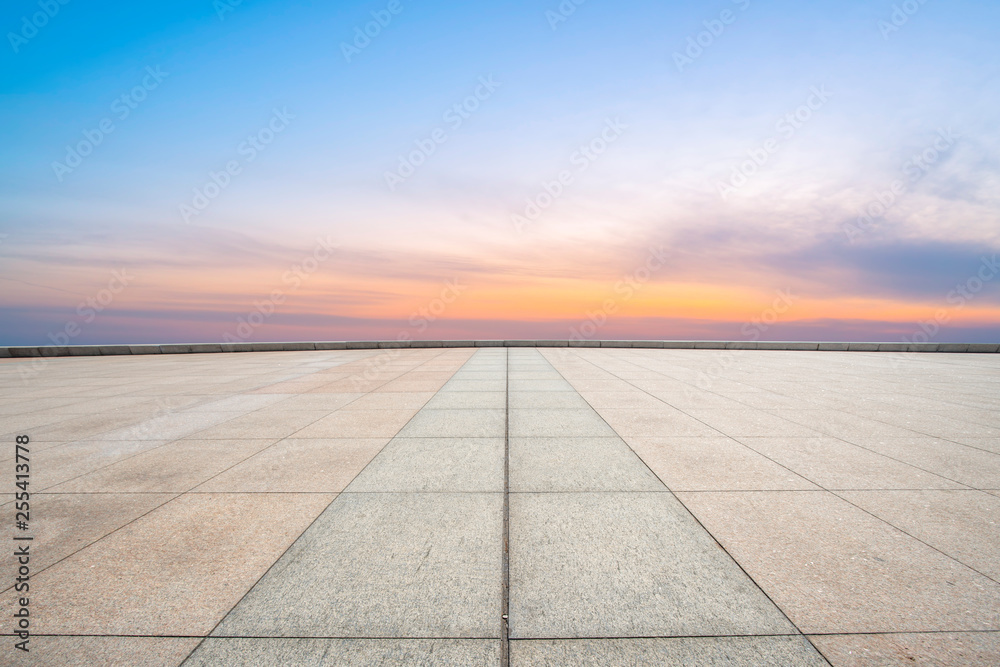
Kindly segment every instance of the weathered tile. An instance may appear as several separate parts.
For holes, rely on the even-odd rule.
[[[938,489],[963,488],[961,485],[927,471],[834,438],[770,438],[736,437],[739,442],[822,487],[830,489]]]
[[[500,639],[388,639],[253,638],[213,637],[205,640],[184,665],[212,667],[219,665],[328,665],[366,667],[370,665],[394,665],[476,667],[494,667],[500,664]]]
[[[512,640],[510,647],[511,664],[517,665],[547,667],[562,667],[566,665],[602,665],[626,667],[676,665],[691,667],[709,667],[720,665],[755,667],[759,665],[786,665],[822,667],[826,662],[806,638],[799,636],[781,636],[777,637],[643,638],[632,638],[537,640]]]
[[[619,437],[511,437],[509,442],[510,458],[510,492],[607,491],[667,491],[662,484]]]
[[[393,439],[347,488],[347,492],[504,492],[504,438],[412,438],[398,437]]]
[[[837,493],[843,498],[995,580],[1000,580],[1000,499],[979,491],[925,491],[843,491]]]
[[[511,409],[509,415],[509,433],[511,437],[582,437],[615,436],[614,430],[593,410],[587,407],[579,409]]]
[[[632,448],[669,488],[676,491],[819,489],[811,481],[730,438],[722,437],[686,437],[656,438],[632,436],[625,440]]]
[[[417,414],[399,431],[399,436],[408,438],[425,437],[470,437],[474,438],[503,436],[505,429],[505,417],[503,409],[424,409]]]
[[[682,501],[804,633],[818,633],[989,630],[1000,626],[1000,585],[830,493],[797,491],[787,492],[677,493]]]
[[[518,493],[510,496],[510,637],[527,638],[763,634],[785,633],[795,631],[781,613],[669,493]]]
[[[344,489],[358,474],[386,445],[388,438],[305,439],[294,438],[280,441],[196,487],[195,492],[338,492]]]
[[[834,667],[866,667],[870,665],[906,665],[962,667],[975,667],[1000,664],[1000,633],[995,632],[981,633],[970,633],[870,634],[812,636],[811,640],[826,657]]]
[[[150,635],[206,635],[333,498],[329,494],[188,494],[172,501],[32,578],[32,613],[37,624],[51,634]],[[3,608],[13,608],[13,589],[0,596]]]
[[[338,498],[212,633],[217,636],[434,637],[499,637],[500,628],[502,495],[470,493],[345,493]]]
[[[350,411],[340,410],[298,431],[295,435],[300,438],[374,438],[395,436],[417,411],[413,409],[383,409],[381,410],[360,410]]]
[[[201,640],[197,638],[151,637],[54,636],[38,635],[30,638],[29,653],[18,656],[12,652],[10,665],[47,665],[63,667],[93,667],[97,665],[141,665],[151,667],[175,667],[183,662]]]
[[[100,492],[184,492],[273,444],[276,439],[260,440],[181,440],[144,452],[82,476],[52,487],[48,491],[62,493]]]

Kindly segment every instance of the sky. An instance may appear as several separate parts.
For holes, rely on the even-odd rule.
[[[542,338],[994,342],[1000,339],[1000,4],[992,0],[722,0],[700,1],[516,0],[499,3],[387,0],[368,2],[189,0],[161,3],[9,0],[0,14],[0,339],[6,345],[270,341]]]

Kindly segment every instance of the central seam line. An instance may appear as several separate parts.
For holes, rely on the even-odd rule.
[[[502,582],[501,625],[501,667],[509,667],[509,587],[510,583],[509,572],[509,414],[510,393],[509,388],[509,349],[505,347],[505,423],[504,446],[504,480],[503,503],[503,525]]]

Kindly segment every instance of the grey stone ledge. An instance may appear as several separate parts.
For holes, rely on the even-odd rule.
[[[737,350],[837,351],[907,353],[1000,353],[1000,343],[917,343],[895,342],[813,342],[747,341],[622,341],[576,340],[432,340],[425,341],[274,342],[140,345],[0,346],[0,358],[21,358],[75,356],[207,353],[379,349],[486,347],[574,347]]]

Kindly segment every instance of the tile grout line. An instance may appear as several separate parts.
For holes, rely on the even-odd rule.
[[[141,494],[157,495],[162,493],[164,494],[173,495],[173,497],[166,500],[162,503],[153,508],[141,515],[136,517],[125,524],[96,539],[73,552],[65,556],[57,561],[46,566],[37,573],[40,574],[45,571],[72,557],[86,549],[118,532],[155,511],[180,498],[191,493],[200,494],[223,493],[227,492],[209,492],[211,491],[199,492],[195,491],[195,489],[227,471],[253,458],[259,454],[273,447],[285,439],[286,438],[281,438],[257,452],[234,464],[225,470],[212,476],[207,480],[200,482],[186,491],[175,492],[171,491],[165,492],[154,491],[146,492],[137,492]],[[139,456],[147,452],[162,448],[182,441],[186,438],[180,438],[180,439],[168,442],[148,450],[145,450],[129,457],[94,470],[56,484],[47,488],[46,490],[56,488],[60,485],[79,479],[95,472],[109,468],[119,463]],[[72,495],[72,493],[49,492],[52,495]],[[438,354],[431,358],[431,360],[436,359],[442,355]],[[414,367],[415,368],[424,365],[426,361]],[[3,593],[11,589],[9,587],[0,592]],[[328,494],[331,492],[315,492],[321,494]],[[255,410],[244,414],[248,415],[257,411]],[[126,494],[131,492],[121,492],[119,493]],[[100,494],[93,492],[89,492],[91,494]],[[261,385],[262,387],[271,385]],[[83,492],[81,493],[88,494],[88,492]],[[240,396],[244,394],[236,394]],[[268,438],[264,440],[271,440]],[[386,382],[392,381],[391,379]],[[45,491],[42,492],[44,495]]]
[[[510,388],[509,349],[505,349],[505,422],[504,445],[504,473],[503,506],[502,564],[501,635],[501,667],[509,667],[509,594],[510,584],[509,561],[509,472],[510,451],[509,444]]]
[[[743,440],[751,436],[732,436],[727,434],[718,428],[687,412],[670,404],[669,402],[660,397],[654,395],[647,390],[640,387],[629,380],[621,377],[587,360],[590,363],[596,367],[615,376],[617,379],[679,411],[691,418],[696,420],[717,431],[724,436],[736,442],[759,455],[771,461],[775,464],[802,478],[818,487],[818,491],[828,493],[852,506],[891,528],[924,545],[948,559],[955,562],[960,566],[968,569],[996,583],[1000,583],[997,579],[983,572],[979,569],[961,560],[957,557],[948,553],[928,542],[912,534],[903,528],[858,505],[842,495],[843,492],[858,491],[868,490],[866,489],[845,489],[837,490],[828,488],[817,481],[809,478],[768,455],[753,448]],[[980,490],[944,476],[924,469],[914,465],[883,454],[879,452],[846,440],[834,435],[827,435],[827,437],[838,440],[847,444],[873,453],[888,459],[896,461],[902,464],[941,478],[961,485],[967,487],[962,489],[920,489],[923,490],[934,490],[968,492],[981,491]],[[623,438],[622,439],[631,449],[631,445]],[[812,490],[794,490],[797,491],[815,492]],[[682,504],[681,498],[677,498]]]
[[[154,411],[153,416],[147,419],[142,419],[138,422],[121,427],[112,429],[109,431],[103,431],[99,433],[96,433],[91,436],[77,440],[66,442],[62,439],[55,441],[62,443],[45,449],[54,449],[97,439],[106,433],[114,432],[115,431],[130,428],[134,428],[146,422],[156,419],[156,414]],[[178,414],[182,412],[191,410],[195,407],[200,407],[215,401],[221,400],[215,395],[196,395],[199,396],[206,396],[205,400],[195,402],[189,405],[176,409],[171,409],[167,412],[170,414]],[[276,382],[266,382],[266,383],[255,386],[251,389],[237,392],[235,395],[240,395],[247,394],[252,391],[256,391],[271,385],[276,384]],[[201,430],[207,430],[214,427],[231,420],[239,418],[239,416],[244,416],[257,410],[250,410],[252,411],[234,417],[230,420],[227,420]],[[55,425],[57,426],[66,421],[70,421],[76,417],[66,420],[62,420],[51,424],[43,425],[46,426]],[[313,371],[313,373],[302,373],[295,377],[302,377],[323,371]],[[180,438],[167,442],[166,444],[184,439],[189,436],[183,436]],[[122,394],[102,398],[112,398],[125,395],[127,391]],[[159,397],[150,397],[149,403],[155,403],[154,398],[161,398]],[[356,361],[360,361],[368,357],[362,357]],[[345,365],[352,362],[346,362],[343,364],[338,365]],[[133,457],[127,457],[121,460],[125,460]],[[78,417],[83,415],[85,413],[81,413]],[[331,366],[330,368],[338,367],[336,366]],[[282,399],[275,403],[280,403]],[[289,397],[293,396],[289,393]],[[133,384],[139,384],[138,383],[131,383]],[[373,356],[372,354],[367,356]],[[283,382],[283,380],[277,382]]]
[[[774,607],[794,629],[794,630],[810,644],[816,652],[828,665],[833,665],[830,661],[814,643],[777,603],[772,598],[758,581],[751,576],[743,566],[702,522],[681,498],[677,495],[620,434],[591,406],[591,408],[598,416],[619,438],[642,464],[666,489],[696,523],[725,554],[729,557],[731,561]],[[573,385],[552,362],[545,354],[538,352],[560,376],[576,391]],[[573,353],[580,359],[592,363],[585,359],[577,353]],[[618,378],[630,384],[628,381]],[[601,368],[595,364],[591,365]]]
[[[878,418],[860,415],[845,408],[844,409],[838,408],[847,414],[878,422],[885,425],[895,428],[899,428],[912,431],[915,437],[925,437],[937,439],[985,452],[996,454],[998,453],[991,450],[960,442],[946,437],[933,435],[907,427],[900,426],[891,422],[888,422]],[[965,486],[970,486],[963,483],[925,469],[908,462],[887,455],[879,451],[870,449],[842,437],[823,431],[817,431],[826,436],[838,439],[849,444],[867,449],[872,452],[929,473],[936,475]],[[739,402],[750,407],[755,407],[736,398],[729,397],[709,389],[708,392],[718,396]],[[781,415],[773,415],[783,420],[795,424],[812,428],[809,424],[804,424],[800,422]],[[829,406],[810,399],[801,399],[816,406],[816,409],[829,409]],[[691,386],[696,386],[684,381],[673,377],[657,370],[651,371],[668,379],[676,379],[684,384]],[[762,390],[784,398],[795,398],[779,391],[768,389]],[[729,379],[729,381],[738,383],[754,389],[763,389],[753,384],[749,384],[740,380]],[[624,362],[643,370],[652,370],[646,368],[632,360],[625,358]],[[620,378],[617,374],[602,367],[590,362],[601,370],[610,374],[619,379],[624,381],[624,378]],[[952,403],[951,405],[965,407],[961,403]],[[675,406],[670,406],[683,412],[685,411]],[[986,424],[979,424],[988,428],[992,426]],[[649,392],[636,385],[632,385],[644,391]],[[764,411],[773,414],[768,409]],[[980,437],[978,436],[965,436],[968,437]],[[745,437],[755,437],[753,436],[742,436]],[[650,393],[650,395],[659,398],[654,395]]]
[[[388,640],[392,641],[427,640],[473,640],[492,641],[497,637],[483,636],[415,636],[399,637],[380,635],[361,636],[357,635],[225,635],[211,638],[217,640],[262,639],[267,640],[311,639],[326,640]],[[511,638],[511,642],[562,641],[633,639],[705,639],[728,638],[785,637],[794,638],[804,636],[797,633],[758,633],[754,634],[708,634],[704,635],[690,634],[664,635],[597,635],[574,637],[549,637]],[[913,630],[857,632],[811,632],[806,636],[819,637],[887,636],[900,635],[987,635],[1000,633],[998,629],[989,628],[985,629],[951,630]],[[97,634],[75,633],[38,633],[33,636],[44,637],[120,638],[181,639],[205,639],[203,635],[163,634]],[[0,633],[0,637],[13,637],[17,635],[9,633]]]
[[[299,534],[288,546],[266,569],[261,575],[244,593],[236,603],[232,605],[228,611],[219,618],[210,631],[203,635],[198,643],[188,654],[180,664],[183,665],[187,663],[194,654],[204,643],[208,638],[212,638],[212,635],[225,620],[243,601],[271,571],[275,566],[316,522],[337,500],[340,496],[342,492],[336,492],[334,497],[323,510],[318,513],[305,529],[302,530]],[[385,448],[392,439],[391,437],[389,440],[355,476],[351,481],[357,478]],[[436,355],[414,367],[417,368],[444,355],[444,351],[440,354]],[[417,410],[407,423],[420,412]],[[454,371],[457,373],[461,366]],[[344,488],[350,485],[349,481]]]

